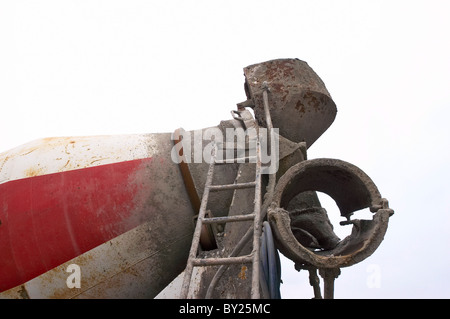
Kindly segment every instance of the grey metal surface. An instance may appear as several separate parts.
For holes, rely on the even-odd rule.
[[[261,126],[266,127],[263,94],[267,85],[270,89],[268,101],[274,129],[279,128],[281,135],[295,142],[305,141],[308,148],[322,135],[335,119],[337,111],[336,106],[323,82],[310,66],[306,62],[296,59],[277,59],[244,67],[244,74],[246,78],[245,86],[248,99],[254,104],[255,116]]]

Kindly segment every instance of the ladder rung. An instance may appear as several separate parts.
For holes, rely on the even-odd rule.
[[[247,157],[236,158],[221,160],[216,160],[215,163],[216,164],[218,165],[223,164],[243,163],[252,163],[252,162],[256,163],[257,157],[258,156],[245,156]]]
[[[254,187],[256,186],[256,182],[249,182],[245,183],[228,184],[220,185],[212,185],[209,187],[210,191],[211,191],[230,190],[231,189],[241,189]]]
[[[221,265],[234,264],[249,263],[253,261],[253,257],[252,255],[249,255],[245,256],[234,257],[216,258],[196,258],[192,259],[192,262],[194,266],[204,266]]]
[[[251,214],[242,215],[228,216],[222,217],[204,218],[202,222],[206,224],[219,223],[233,222],[244,221],[253,220],[256,215],[253,213]]]

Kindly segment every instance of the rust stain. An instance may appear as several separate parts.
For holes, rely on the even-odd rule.
[[[70,160],[71,159],[67,160],[66,164],[63,166],[63,169],[67,167],[67,165],[69,165]]]
[[[132,266],[127,266],[129,267],[125,267],[121,269],[121,272],[123,272],[127,274],[129,274],[136,277],[139,277],[139,272]]]
[[[28,177],[32,177],[42,175],[44,173],[44,169],[41,167],[31,167],[25,170],[25,176]]]
[[[46,137],[42,139],[43,142],[47,144],[48,143],[55,141],[57,141],[62,138],[59,137]]]
[[[110,158],[99,158],[101,159],[97,159],[90,162],[90,166],[91,165],[96,162],[108,159]]]
[[[241,270],[239,274],[238,273],[238,278],[242,280],[244,280],[248,277],[246,275],[247,271],[247,267],[245,265],[241,267]]]
[[[42,151],[45,149],[49,148],[51,149],[58,145],[64,145],[68,146],[67,142],[69,139],[69,144],[71,144],[74,146],[75,141],[72,138],[68,137],[47,137],[39,140],[39,141],[34,142],[39,144],[38,145],[34,144],[33,146],[29,146],[23,149],[19,155],[20,156],[28,155],[29,154],[37,150]]]
[[[86,282],[85,276],[83,276],[83,268],[89,265],[94,260],[94,256],[90,254],[83,254],[76,257],[76,258],[65,263],[40,276],[41,281],[40,285],[53,287],[52,293],[45,297],[51,299],[68,299],[73,298],[77,295],[85,290],[84,288],[87,283]],[[81,289],[72,289],[68,288],[65,284],[66,279],[71,274],[66,271],[68,266],[73,263],[79,266],[81,270],[82,274],[81,279]],[[61,280],[64,284],[60,287],[56,286],[54,281],[59,281]]]
[[[68,143],[65,147],[65,153],[70,155],[71,153],[67,150],[69,149],[67,149],[69,145]]]
[[[308,105],[314,108],[314,109],[317,113],[319,109],[321,105],[320,106],[321,102],[320,101],[312,92],[308,91],[304,94],[304,99],[308,100]]]
[[[293,73],[294,69],[293,65],[287,60],[284,60],[280,61],[272,61],[266,66],[265,75],[268,79],[270,81],[278,80],[287,77],[293,78],[295,77]]]
[[[22,156],[32,153],[32,152],[37,150],[38,148],[39,147],[35,147],[35,148],[28,150],[18,156]]]
[[[295,110],[296,108],[300,113],[304,114],[306,112],[305,107],[302,102],[301,100],[298,100],[295,106]]]
[[[6,155],[3,161],[0,166],[0,172],[2,171],[3,167],[5,164],[10,158],[11,157],[7,155],[7,157]]]

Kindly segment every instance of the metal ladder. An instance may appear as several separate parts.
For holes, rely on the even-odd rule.
[[[181,289],[180,298],[186,299],[188,295],[194,267],[200,267],[218,265],[223,265],[247,263],[252,263],[252,280],[251,299],[260,299],[260,286],[259,282],[260,272],[260,246],[261,224],[261,150],[260,143],[259,128],[256,126],[256,156],[248,156],[241,158],[234,158],[233,161],[225,160],[216,160],[217,147],[214,142],[211,154],[211,160],[209,166],[200,208],[193,236],[192,243],[184,275],[183,283]],[[201,230],[203,224],[249,221],[253,219],[253,246],[252,251],[249,255],[233,257],[211,258],[197,258]],[[255,187],[254,209],[252,213],[232,216],[220,217],[213,217],[209,218],[205,217],[209,194],[211,192],[217,191],[250,188]],[[212,185],[214,170],[216,164],[226,164],[240,162],[250,162],[256,160],[255,181],[251,182],[217,185]]]

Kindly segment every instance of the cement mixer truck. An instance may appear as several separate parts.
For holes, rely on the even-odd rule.
[[[308,159],[307,150],[335,120],[337,108],[323,82],[306,62],[296,59],[276,59],[244,67],[244,87],[246,98],[231,110],[231,116],[215,126],[191,131],[175,128],[173,132],[123,135],[43,138],[33,141],[0,154],[0,298],[154,298],[171,283],[178,298],[279,298],[280,271],[279,252],[295,262],[296,268],[308,270],[316,298],[332,298],[334,280],[342,267],[348,267],[369,257],[381,244],[393,211],[372,180],[355,165],[333,158]],[[337,237],[327,215],[317,196],[318,191],[328,194],[335,200],[346,225],[352,225],[352,234],[342,239]],[[352,219],[353,212],[368,207],[374,216],[371,220]],[[321,274],[325,285],[323,294],[314,282],[318,281],[317,273]],[[177,286],[173,280],[181,277]]]

